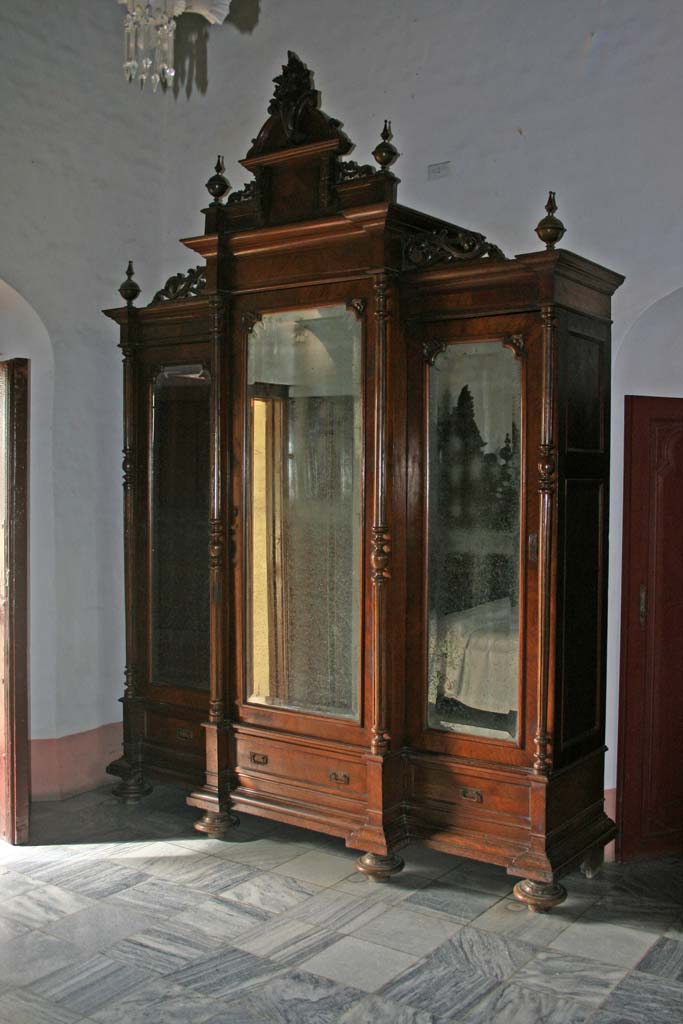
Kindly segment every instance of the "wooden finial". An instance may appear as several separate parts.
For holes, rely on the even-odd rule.
[[[133,279],[134,271],[132,259],[128,264],[126,272],[126,279],[118,289],[119,293],[126,303],[130,309],[140,293],[140,287]]]
[[[209,206],[216,206],[221,205],[221,201],[224,195],[229,191],[231,187],[229,182],[223,173],[225,169],[224,161],[223,157],[219,155],[215,166],[215,174],[210,177],[206,183],[206,187],[214,201]]]
[[[554,216],[557,210],[557,205],[554,191],[549,191],[548,200],[545,207],[547,212],[547,216],[541,219],[535,230],[538,236],[546,245],[546,249],[550,250],[554,249],[556,243],[562,238],[565,233],[565,226],[558,218]]]
[[[381,141],[375,148],[372,154],[374,159],[380,166],[382,172],[386,172],[391,165],[397,160],[399,154],[396,148],[391,142],[392,137],[391,122],[385,120],[383,129],[381,133]]]

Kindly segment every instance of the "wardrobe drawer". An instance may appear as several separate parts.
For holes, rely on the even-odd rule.
[[[487,816],[491,815],[509,818],[528,819],[530,814],[529,787],[525,782],[514,782],[451,770],[446,767],[433,767],[418,763],[413,763],[413,798],[417,803],[424,801],[455,805],[458,810],[470,812],[474,816],[478,815]]]
[[[200,722],[171,716],[147,709],[146,714],[146,724],[145,737],[148,742],[155,745],[180,751],[184,750],[195,753],[204,753],[205,747],[205,731]]]
[[[246,772],[252,775],[275,776],[282,781],[304,782],[316,787],[322,786],[339,792],[353,794],[364,793],[366,788],[366,769],[361,762],[331,754],[313,752],[299,744],[293,744],[242,736],[237,738],[237,773]]]

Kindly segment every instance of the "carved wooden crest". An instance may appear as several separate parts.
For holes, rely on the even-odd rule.
[[[156,292],[149,305],[154,305],[165,302],[197,297],[206,289],[206,266],[192,267],[185,273],[179,273],[168,278],[163,288]]]
[[[305,136],[300,127],[303,113],[306,107],[317,106],[317,95],[313,87],[312,75],[297,55],[288,50],[288,64],[283,66],[282,73],[273,79],[276,87],[268,108],[269,115],[279,115],[286,138],[290,144],[295,145],[305,141]]]
[[[505,259],[504,255],[498,247],[487,241],[484,235],[462,228],[457,228],[411,233],[405,238],[403,247],[404,269],[429,267],[434,265],[470,261],[482,258]]]
[[[341,123],[325,114],[319,107],[319,94],[313,86],[313,74],[295,53],[288,51],[288,63],[282,67],[282,73],[274,78],[275,90],[268,107],[269,118],[261,129],[247,156],[247,162],[284,149],[316,143],[337,141],[337,152],[346,153],[351,147],[351,142],[341,130]]]

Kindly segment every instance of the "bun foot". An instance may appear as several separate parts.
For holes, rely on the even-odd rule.
[[[547,913],[566,899],[567,893],[563,886],[557,883],[546,883],[525,879],[514,886],[513,892],[516,899],[527,904],[529,910],[538,913]]]
[[[121,780],[112,788],[112,794],[125,803],[136,803],[153,791],[153,787],[145,777],[142,770],[133,768],[121,758],[108,766],[106,770],[110,774],[118,776]]]
[[[580,865],[580,872],[589,880],[595,878],[600,872],[604,862],[604,847],[600,846],[592,849],[586,856]]]
[[[206,811],[202,817],[194,823],[194,828],[212,838],[222,838],[227,834],[229,830],[235,827],[239,824],[239,819],[234,815],[228,812],[216,812]]]
[[[369,852],[358,858],[355,865],[357,870],[366,876],[371,882],[386,882],[393,875],[401,871],[404,866],[404,861],[396,855],[380,855]]]

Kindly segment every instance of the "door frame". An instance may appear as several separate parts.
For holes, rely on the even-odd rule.
[[[4,657],[1,667],[4,683],[2,689],[4,734],[0,739],[0,754],[5,760],[5,780],[4,793],[0,794],[0,837],[13,844],[27,843],[29,835],[28,617],[28,514],[29,492],[28,462],[29,406],[29,360],[21,358],[9,360],[4,364],[8,367],[7,428],[7,528],[5,538],[5,570],[6,615]]]

